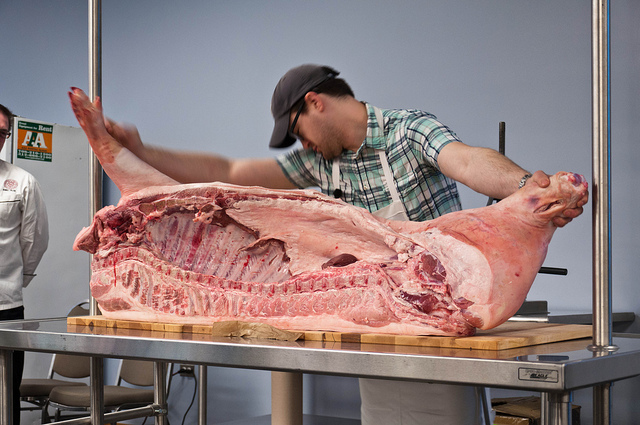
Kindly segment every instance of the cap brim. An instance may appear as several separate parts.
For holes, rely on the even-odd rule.
[[[271,138],[269,146],[272,148],[285,148],[290,146],[295,143],[296,139],[291,137],[288,132],[289,130],[289,114],[287,113],[275,120],[274,129]]]

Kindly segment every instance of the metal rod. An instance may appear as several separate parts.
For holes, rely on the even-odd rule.
[[[101,74],[101,0],[88,0],[89,20],[89,97],[93,100],[101,96],[102,81]],[[90,179],[90,221],[102,205],[102,168],[95,155],[89,147],[91,160],[89,165]],[[95,299],[91,296],[90,309],[90,315],[98,315],[98,310],[97,303]]]
[[[162,415],[167,412],[162,407],[155,404],[152,404],[147,406],[119,411],[105,414],[105,420],[115,423],[116,421],[133,419],[142,417]],[[78,418],[62,421],[54,422],[55,425],[72,425],[91,424],[91,419],[88,415],[87,417]]]
[[[541,267],[538,272],[538,273],[543,274],[547,274],[562,275],[566,276],[568,274],[568,270],[565,268],[544,267],[543,267]]]
[[[592,71],[592,78],[593,90],[592,94],[593,146],[593,183],[592,188],[593,200],[592,204],[593,214],[593,293],[594,327],[593,346],[598,347],[611,346],[611,272],[610,265],[611,257],[610,244],[611,240],[609,211],[610,207],[609,154],[609,91],[608,68],[608,0],[593,0],[592,31],[592,54],[593,58]]]
[[[592,54],[593,58],[592,71],[593,96],[592,100],[593,140],[593,182],[592,189],[593,199],[592,203],[593,213],[593,311],[594,315],[593,328],[593,347],[611,347],[611,231],[610,209],[611,203],[609,193],[610,185],[609,106],[609,16],[609,0],[593,0],[592,29]]]
[[[548,393],[548,425],[570,425],[572,422],[572,392],[564,392],[562,393]]]
[[[503,155],[505,154],[506,136],[506,123],[504,122],[499,122],[499,152]],[[489,197],[486,206],[491,206],[494,202],[495,201],[501,201],[498,199],[494,199],[493,197]]]
[[[593,342],[589,349],[601,354],[618,349],[612,343],[611,286],[611,270],[610,167],[610,117],[609,34],[609,0],[592,0],[592,171],[593,175],[592,194],[593,227],[592,231],[593,245]],[[610,385],[602,384],[593,387],[593,416],[597,424],[610,424]]]
[[[101,0],[88,0],[89,42],[89,97],[93,100],[101,96]],[[104,425],[104,389],[103,358],[93,357],[90,360],[90,383],[91,391],[90,402],[91,410],[90,417],[92,425]],[[102,169],[96,157],[92,152],[89,166],[90,170],[90,220],[102,205]],[[97,301],[91,296],[90,307],[90,315],[96,315],[98,311]]]
[[[540,393],[540,425],[549,425],[550,421],[549,412],[549,393],[545,392]]]
[[[198,386],[198,425],[207,425],[207,397],[208,377],[208,373],[207,365],[199,365],[198,368],[199,379]]]
[[[2,404],[0,411],[0,425],[13,425],[13,395],[12,391],[13,369],[13,351],[11,350],[4,349],[0,351],[0,372],[2,375],[0,385],[0,401]]]
[[[166,391],[167,387],[166,383],[167,369],[167,363],[155,361],[154,364],[154,403],[161,408],[161,413],[156,415],[156,419],[155,421],[156,425],[167,425],[168,422],[166,414],[167,410],[167,395]]]
[[[611,399],[610,395],[611,383],[603,383],[605,384],[595,385],[593,392],[593,401],[594,403],[593,424],[611,424]],[[601,406],[606,407],[596,409],[595,406]]]
[[[90,416],[92,425],[104,425],[104,391],[103,358],[97,357],[90,357],[90,387],[91,391],[90,398],[90,405],[91,411]]]

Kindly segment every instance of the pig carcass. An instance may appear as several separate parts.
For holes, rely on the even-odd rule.
[[[556,228],[551,220],[573,206],[587,194],[587,183],[581,175],[563,172],[554,175],[548,188],[530,184],[495,205],[451,213],[425,223],[380,220],[364,210],[310,190],[274,190],[217,183],[180,185],[150,167],[121,146],[103,129],[100,108],[75,92],[70,95],[77,116],[104,168],[124,194],[119,204],[99,210],[90,226],[79,234],[73,247],[93,253],[91,291],[106,318],[176,323],[206,323],[235,320],[266,323],[282,329],[418,335],[472,335],[476,328],[488,329],[503,323],[519,309],[546,255],[548,245]]]

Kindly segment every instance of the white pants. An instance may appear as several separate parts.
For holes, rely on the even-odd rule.
[[[361,425],[483,425],[482,405],[474,387],[454,385],[369,379],[360,378],[361,410]]]

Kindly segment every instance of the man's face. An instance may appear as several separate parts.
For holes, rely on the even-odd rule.
[[[292,133],[299,139],[302,144],[304,149],[311,149],[320,154],[327,160],[331,160],[339,156],[344,149],[340,137],[340,133],[332,122],[313,110],[309,111],[310,108],[305,108],[305,111],[299,114],[295,123],[295,128],[292,129]],[[297,114],[292,111],[290,118],[290,123],[292,126]]]
[[[6,138],[9,132],[9,120],[7,116],[6,116],[2,113],[0,113],[0,150],[1,152],[3,148],[6,140]]]

